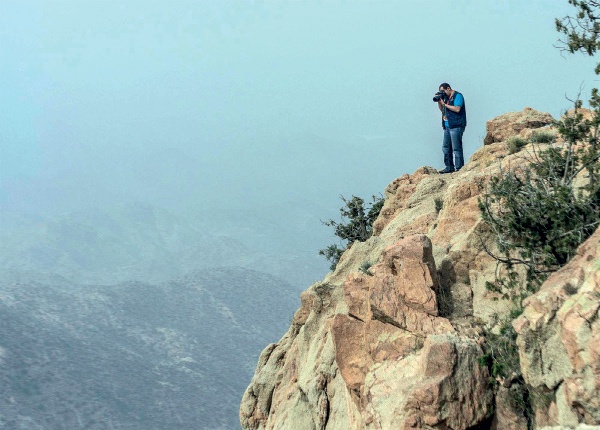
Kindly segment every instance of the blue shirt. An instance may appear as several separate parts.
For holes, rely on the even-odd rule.
[[[456,106],[461,106],[461,108],[463,107],[464,103],[464,99],[461,93],[456,93],[453,105]],[[448,120],[445,120],[445,126],[448,127],[449,127],[449,125]]]

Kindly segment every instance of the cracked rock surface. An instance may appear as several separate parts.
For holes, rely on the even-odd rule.
[[[422,167],[391,182],[385,190],[385,203],[374,226],[374,235],[365,242],[355,243],[342,254],[336,270],[301,294],[301,308],[295,313],[289,330],[278,343],[267,346],[260,358],[256,372],[241,402],[240,419],[243,429],[282,429],[353,430],[372,429],[515,430],[528,428],[526,419],[512,408],[510,387],[492,389],[487,368],[478,365],[482,352],[482,327],[507,316],[512,304],[484,286],[496,277],[496,263],[483,248],[494,250],[495,244],[481,219],[478,204],[491,177],[504,169],[522,167],[527,163],[523,154],[533,150],[533,143],[524,147],[521,153],[509,154],[507,140],[515,136],[526,138],[542,130],[556,135],[551,116],[526,107],[523,111],[506,114],[489,121],[485,145],[477,151],[459,172],[442,176],[432,167]],[[524,315],[514,323],[519,333],[519,346],[525,380],[543,394],[540,406],[534,404],[536,425],[560,428],[599,424],[600,357],[598,315],[599,292],[598,232],[571,264],[548,279],[541,291],[527,301]],[[560,138],[551,145],[562,145]]]
[[[551,275],[537,293],[526,300],[524,313],[513,324],[519,335],[518,340],[522,370],[525,379],[545,400],[539,404],[536,417],[540,425],[574,427],[580,423],[590,425],[600,425],[600,321],[599,317],[600,303],[600,229],[579,247],[577,255],[564,267]]]
[[[491,411],[492,394],[487,387],[488,370],[477,365],[481,350],[476,340],[458,334],[448,319],[439,316],[436,294],[438,279],[430,240],[424,235],[412,235],[384,249],[382,261],[371,267],[368,274],[352,273],[341,286],[316,285],[302,295],[302,308],[296,313],[290,330],[279,344],[268,347],[261,357],[257,372],[242,401],[241,420],[243,427],[249,429],[265,429],[286,428],[286,423],[294,423],[294,428],[311,429],[372,429],[445,427],[450,428],[468,428],[484,420]]]

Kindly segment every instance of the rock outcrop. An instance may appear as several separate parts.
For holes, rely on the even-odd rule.
[[[600,229],[579,248],[577,256],[567,265],[550,276],[538,293],[526,299],[524,312],[513,324],[518,333],[521,366],[525,380],[536,394],[536,421],[541,425],[574,427],[581,423],[600,426]]]
[[[448,319],[439,316],[436,294],[439,284],[430,240],[424,235],[412,235],[384,249],[381,262],[371,267],[364,274],[356,273],[350,274],[340,289],[326,283],[315,286],[302,296],[302,308],[295,314],[292,328],[281,344],[267,348],[263,354],[257,375],[244,397],[241,410],[242,424],[245,428],[286,428],[286,423],[294,423],[294,429],[356,429],[425,428],[445,425],[449,428],[468,428],[485,420],[491,411],[492,394],[488,389],[488,372],[477,363],[482,351],[477,339],[459,335]]]
[[[486,135],[484,139],[484,145],[489,145],[496,142],[503,142],[514,136],[529,137],[530,131],[539,128],[551,125],[554,120],[550,114],[540,112],[527,107],[521,112],[510,112],[499,116],[491,120],[486,122]]]
[[[506,140],[515,135],[528,136],[542,126],[553,132],[550,115],[527,108],[522,112],[508,114],[488,122],[488,141],[459,172],[444,176],[428,166],[392,181],[385,191],[385,203],[374,227],[374,236],[362,243],[356,243],[344,253],[335,270],[301,295],[302,305],[294,316],[290,329],[279,342],[268,346],[261,355],[255,375],[242,400],[240,416],[243,429],[316,429],[321,430],[404,429],[527,429],[527,420],[510,409],[510,386],[495,391],[490,384],[488,370],[478,363],[482,353],[482,327],[507,314],[510,304],[484,286],[496,276],[496,262],[485,249],[494,249],[494,242],[481,219],[478,204],[490,178],[502,169],[523,165],[527,160],[520,154],[509,154]],[[560,389],[561,402],[547,408],[552,413],[568,404],[575,405],[578,422],[585,422],[581,416],[596,414],[597,392],[584,387],[582,393],[569,386],[569,381],[579,381],[578,389],[584,386],[581,378],[598,375],[593,364],[598,352],[590,344],[583,353],[578,341],[572,341],[552,371],[539,364],[531,347],[522,353],[522,359],[533,363],[527,377],[531,383]],[[568,328],[556,326],[561,319],[551,320],[544,338],[557,344],[562,332],[574,331],[582,342],[594,338],[580,315],[590,316],[592,299],[576,301],[564,317]],[[560,300],[552,299],[539,306],[533,297],[528,305],[545,313],[553,305],[558,313]],[[588,290],[572,280],[573,299]],[[540,322],[520,324],[524,327],[538,327]],[[560,422],[576,422],[571,415]],[[577,402],[587,402],[582,410]]]

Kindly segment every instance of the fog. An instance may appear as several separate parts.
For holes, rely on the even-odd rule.
[[[528,106],[559,116],[580,92],[584,100],[597,83],[592,58],[560,52],[553,20],[572,12],[566,0],[429,1],[305,0],[170,0],[0,0],[0,263],[6,279],[0,292],[0,306],[7,306],[5,314],[23,316],[29,299],[33,316],[42,308],[73,329],[73,339],[96,324],[73,308],[52,304],[56,297],[76,297],[89,308],[98,307],[97,315],[143,302],[147,290],[172,299],[174,310],[190,296],[207,309],[197,325],[186,325],[179,337],[194,336],[199,345],[215,333],[195,333],[195,327],[217,325],[247,341],[243,363],[227,363],[230,369],[244,367],[247,381],[237,377],[219,423],[236,422],[235,410],[261,348],[282,335],[298,302],[298,293],[325,275],[330,265],[317,252],[337,239],[321,221],[339,216],[340,196],[382,194],[389,182],[424,165],[442,169],[440,113],[432,98],[442,81],[463,93],[468,107],[468,125],[463,139],[466,160],[482,145],[487,119]],[[277,320],[248,338],[233,319],[223,326],[215,319],[234,308],[250,322],[274,308],[265,300],[251,300],[253,287],[268,299],[277,290]],[[0,339],[0,354],[6,348],[7,362],[22,363],[18,343]],[[118,315],[110,319],[114,333],[140,321],[123,322]],[[3,416],[31,416],[26,405],[15,412],[8,405]],[[64,327],[45,326],[35,332],[62,335]],[[52,284],[47,290],[37,284],[30,294],[23,285],[33,281]],[[212,287],[226,292],[214,308]],[[212,343],[207,350],[232,357]],[[98,285],[122,285],[108,292]],[[203,288],[190,287],[191,278]]]
[[[339,194],[379,194],[391,180],[422,165],[441,167],[439,112],[430,98],[441,82],[449,82],[466,96],[470,123],[464,138],[467,157],[480,147],[486,121],[497,115],[529,106],[558,115],[570,105],[564,96],[575,97],[582,82],[589,92],[593,83],[592,61],[581,56],[562,56],[553,45],[557,39],[553,19],[569,12],[565,1],[534,1],[448,2],[278,1],[36,1],[3,0],[0,16],[2,45],[0,90],[4,101],[0,107],[2,210],[46,216],[87,207],[134,201],[149,202],[192,218],[202,216],[217,230],[222,210],[236,213],[243,224],[248,210],[260,215],[275,212],[282,218],[304,206],[319,219],[336,215]],[[318,222],[311,228],[329,234]]]

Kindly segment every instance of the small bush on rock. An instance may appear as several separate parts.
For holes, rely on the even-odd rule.
[[[359,267],[359,271],[369,276],[373,276],[373,274],[370,270],[371,266],[372,268],[372,263],[368,261],[366,261]]]
[[[540,131],[535,133],[531,136],[530,140],[532,143],[543,144],[547,144],[552,143],[556,140],[556,136],[552,133],[547,131]]]
[[[344,241],[341,248],[335,244],[330,245],[326,248],[319,251],[319,254],[325,256],[327,260],[331,262],[330,270],[334,270],[343,252],[351,246],[356,241],[363,242],[372,236],[373,228],[373,224],[380,212],[384,202],[384,197],[372,196],[372,204],[366,204],[362,198],[354,196],[349,200],[340,195],[341,200],[344,202],[344,206],[340,208],[341,220],[340,222],[334,220],[322,221],[323,224],[334,228],[334,234]]]
[[[508,139],[507,143],[509,152],[509,154],[514,154],[520,151],[523,147],[527,145],[528,143],[525,139],[518,137],[515,136]]]

